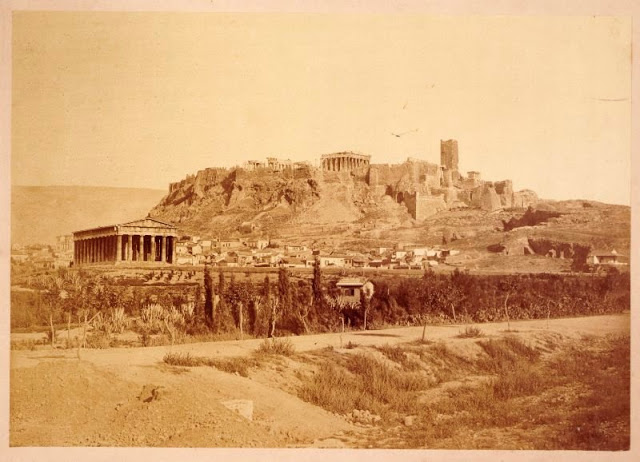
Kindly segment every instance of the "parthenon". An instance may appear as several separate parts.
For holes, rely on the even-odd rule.
[[[350,152],[340,152],[342,153],[326,154],[321,156],[322,170],[325,171],[349,171],[361,168],[369,167],[371,155],[368,155]]]
[[[148,217],[143,219],[122,224],[95,228],[74,232],[74,265],[101,264],[121,264],[129,262],[152,264],[170,264],[175,262],[177,231],[176,226]]]

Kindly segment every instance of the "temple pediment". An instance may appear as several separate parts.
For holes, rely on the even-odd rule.
[[[174,225],[160,221],[156,219],[150,217],[146,217],[146,218],[125,223],[118,226],[125,227],[141,227],[158,228],[173,229],[177,228]]]

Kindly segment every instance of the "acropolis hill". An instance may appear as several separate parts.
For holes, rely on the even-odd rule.
[[[409,158],[402,164],[377,164],[371,162],[371,156],[352,152],[344,152],[322,155],[319,168],[309,163],[270,158],[265,161],[250,161],[241,166],[232,168],[208,168],[170,185],[168,194],[151,212],[151,216],[181,224],[181,228],[200,232],[204,229],[222,231],[244,227],[250,230],[290,225],[345,223],[359,222],[364,225],[377,219],[395,217],[400,222],[407,220],[419,222],[441,211],[462,208],[471,208],[489,211],[512,208],[523,208],[537,203],[537,194],[528,190],[514,192],[511,180],[491,182],[483,180],[479,172],[471,171],[464,175],[459,171],[458,144],[456,140],[440,141],[441,160],[439,165],[415,158]]]

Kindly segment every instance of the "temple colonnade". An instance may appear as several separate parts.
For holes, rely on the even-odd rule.
[[[165,264],[171,264],[175,262],[177,235],[175,226],[149,218],[137,221],[118,225],[97,228],[74,232],[74,264],[78,265],[95,264],[114,264],[132,262],[138,263]]]
[[[349,152],[343,152],[345,153],[340,153],[321,155],[322,171],[349,171],[361,168],[368,167],[370,163],[370,156],[367,155]]]

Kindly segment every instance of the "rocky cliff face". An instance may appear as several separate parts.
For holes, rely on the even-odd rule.
[[[267,168],[247,169],[208,168],[170,185],[168,195],[150,212],[152,216],[178,224],[185,232],[228,235],[235,231],[249,229],[274,234],[280,229],[303,226],[347,224],[359,221],[365,224],[370,218],[377,224],[383,219],[393,226],[412,219],[420,221],[440,211],[457,207],[469,207],[492,211],[497,209],[535,205],[538,197],[531,191],[513,192],[511,181],[493,182],[460,180],[445,181],[438,165],[411,160],[399,165],[372,165],[368,171],[323,171],[309,166],[275,170]],[[390,205],[395,203],[400,212]]]
[[[319,180],[311,169],[300,169],[295,171],[275,172],[265,170],[249,171],[242,169],[227,169],[213,168],[200,171],[195,175],[191,175],[179,182],[170,184],[169,193],[150,213],[152,216],[179,224],[185,231],[197,233],[206,231],[227,234],[249,223],[253,229],[262,227],[276,228],[308,209],[321,199]]]

